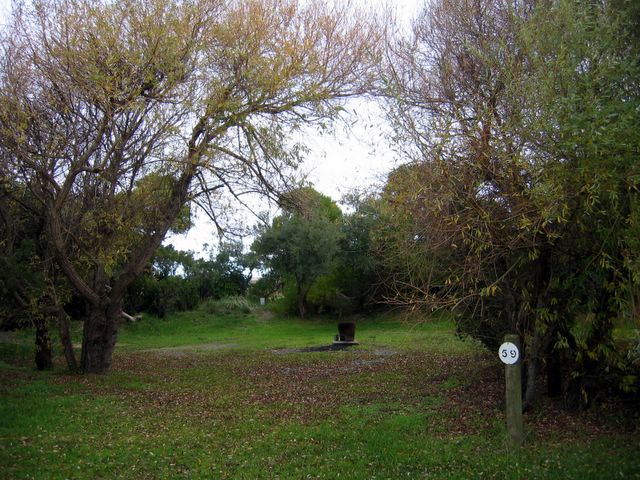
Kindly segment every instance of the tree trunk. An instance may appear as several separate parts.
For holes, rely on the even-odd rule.
[[[541,339],[539,333],[535,332],[534,333],[527,349],[526,383],[522,409],[527,410],[533,406],[537,397],[536,379],[538,370],[540,351],[540,347]]]
[[[47,370],[53,368],[51,345],[51,343],[48,325],[46,318],[37,318],[35,321],[36,334],[35,343],[36,349],[35,356],[35,360],[38,370]]]
[[[110,369],[112,362],[112,356],[117,338],[118,319],[120,312],[120,308],[116,308],[111,302],[108,306],[101,305],[95,306],[90,306],[83,330],[83,337],[81,359],[81,370],[86,373],[105,373]]]
[[[310,289],[310,285],[308,286],[303,284],[303,281],[297,279],[297,300],[298,312],[300,317],[305,317],[308,311],[307,304],[307,295]]]
[[[531,338],[527,347],[527,356],[528,360],[526,374],[526,388],[524,396],[523,407],[525,410],[532,408],[538,396],[536,382],[539,368],[544,349],[545,338],[537,324],[535,313],[530,319],[532,330]],[[551,268],[551,258],[548,247],[542,247],[537,264],[536,285],[536,301],[535,308],[537,312],[547,308],[550,301],[550,279],[552,275]]]
[[[69,326],[69,320],[68,316],[62,307],[58,304],[57,309],[57,315],[59,332],[61,343],[66,361],[69,370],[74,371],[78,369],[77,361],[75,356]]]
[[[549,397],[556,398],[560,397],[563,392],[563,379],[562,362],[557,352],[551,352],[547,358],[546,371],[547,369],[547,393]]]
[[[307,312],[306,297],[306,296],[298,294],[298,312],[300,317],[305,317]]]

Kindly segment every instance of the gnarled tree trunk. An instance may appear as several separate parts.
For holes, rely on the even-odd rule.
[[[120,305],[115,305],[111,302],[106,305],[102,304],[90,306],[83,330],[83,337],[80,369],[86,373],[105,373],[111,368],[113,351],[117,340],[118,323],[118,319],[120,311]]]

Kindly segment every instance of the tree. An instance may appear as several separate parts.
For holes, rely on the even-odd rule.
[[[530,55],[537,74],[529,79],[538,89],[530,88],[536,101],[545,110],[546,134],[540,138],[535,151],[558,159],[547,169],[547,189],[563,192],[563,228],[554,244],[550,261],[554,271],[553,298],[561,307],[552,306],[553,323],[548,329],[554,338],[549,348],[550,373],[559,369],[557,358],[562,358],[569,368],[564,371],[567,400],[574,406],[583,404],[600,394],[604,387],[621,388],[626,391],[637,387],[637,376],[627,369],[625,352],[620,351],[613,337],[613,330],[619,320],[626,316],[638,322],[637,312],[632,311],[633,300],[640,289],[633,268],[635,234],[633,222],[638,210],[637,200],[640,140],[638,110],[640,103],[640,71],[637,30],[640,18],[637,7],[622,1],[592,5],[581,2],[562,2],[552,11],[555,28],[552,32],[544,28],[529,32],[524,43],[535,55]],[[562,385],[560,379],[549,384],[550,390],[560,391]],[[543,13],[537,10],[535,19],[538,23]],[[554,74],[543,76],[543,71],[550,68]]]
[[[243,252],[243,244],[238,241],[224,241],[215,250],[211,248],[208,259],[195,258],[193,252],[176,250],[172,245],[162,246],[156,250],[149,268],[128,289],[124,302],[127,311],[134,312],[144,311],[162,317],[171,312],[192,310],[205,300],[245,295],[253,272],[257,265],[253,255]]]
[[[281,278],[292,277],[295,287],[295,296],[298,313],[303,318],[308,311],[307,296],[314,283],[320,276],[329,273],[337,255],[341,236],[340,227],[341,211],[331,199],[310,188],[306,187],[294,191],[286,197],[282,214],[274,219],[271,226],[262,230],[252,246],[252,250],[263,259],[265,264]]]
[[[342,201],[353,210],[345,215],[342,224],[342,236],[340,242],[335,275],[337,279],[337,288],[341,294],[343,311],[345,306],[352,311],[360,311],[372,308],[374,304],[380,303],[379,277],[381,265],[374,251],[374,233],[380,227],[381,221],[380,202],[377,194],[365,193],[354,193],[347,196]]]
[[[38,370],[50,369],[52,365],[51,343],[48,325],[50,314],[48,310],[46,277],[50,271],[46,259],[42,258],[41,234],[43,226],[42,217],[29,204],[28,198],[22,198],[22,202],[17,202],[13,199],[19,196],[18,192],[8,192],[13,188],[9,182],[1,182],[0,187],[0,231],[2,240],[0,244],[0,298],[2,306],[0,313],[0,324],[3,328],[13,328],[26,325],[33,326],[36,332],[35,339],[36,352],[35,359]]]
[[[184,228],[185,207],[193,202],[204,208],[219,224],[225,211],[224,191],[237,198],[249,192],[272,194],[285,187],[289,172],[299,160],[298,149],[287,146],[288,133],[303,124],[329,119],[339,113],[335,100],[361,92],[369,76],[366,59],[376,50],[376,31],[369,20],[342,7],[324,8],[322,3],[267,0],[238,1],[194,0],[176,2],[169,0],[75,0],[64,2],[36,0],[29,4],[16,3],[10,24],[2,31],[0,70],[0,153],[10,178],[29,189],[45,216],[47,245],[55,261],[87,308],[82,341],[81,368],[87,372],[105,372],[110,368],[126,288],[140,275],[170,228]]]
[[[575,1],[527,2],[443,0],[433,3],[416,21],[412,38],[392,46],[392,59],[386,72],[390,117],[413,163],[392,174],[385,192],[389,225],[380,237],[392,267],[388,283],[395,302],[455,310],[459,328],[494,348],[507,331],[517,331],[524,339],[528,377],[526,401],[534,400],[537,371],[544,361],[551,380],[561,357],[570,366],[561,382],[568,396],[589,397],[588,379],[617,369],[612,341],[613,320],[620,314],[624,298],[635,289],[627,265],[632,257],[627,230],[636,206],[638,133],[637,116],[632,113],[638,104],[638,62],[629,53],[632,31],[629,21],[609,5]]]
[[[229,296],[246,295],[254,271],[257,266],[257,260],[251,252],[244,252],[244,247],[241,241],[226,241],[220,243],[217,248],[211,250],[209,259],[196,261],[192,272],[187,273],[199,277],[201,288],[201,299],[209,298],[218,299]]]
[[[33,198],[25,188],[12,182],[0,172],[0,259],[0,327],[4,329],[32,326],[35,331],[35,362],[38,370],[50,369],[53,365],[50,324],[57,324],[65,357],[70,368],[75,369],[77,365],[69,331],[68,316],[63,308],[65,300],[69,295],[69,288],[48,253],[43,236],[44,226],[44,218]]]

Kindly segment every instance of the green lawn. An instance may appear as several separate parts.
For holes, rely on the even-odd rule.
[[[180,313],[165,320],[148,318],[122,329],[112,371],[103,376],[67,374],[61,364],[54,372],[40,373],[31,368],[31,346],[21,337],[0,345],[0,478],[77,479],[120,478],[197,478],[284,479],[329,478],[361,479],[438,478],[583,479],[640,478],[640,438],[635,420],[612,404],[583,414],[566,413],[549,401],[525,416],[528,446],[516,452],[506,448],[502,407],[503,369],[496,356],[485,352],[473,342],[458,339],[446,318],[412,325],[388,316],[358,321],[358,347],[338,352],[300,352],[295,349],[329,344],[336,329],[334,321],[274,318],[263,310],[255,315],[212,317],[201,312]]]

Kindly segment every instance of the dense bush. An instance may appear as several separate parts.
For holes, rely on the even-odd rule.
[[[145,311],[162,317],[171,312],[191,310],[197,308],[202,301],[210,299],[219,299],[245,294],[249,283],[251,268],[250,263],[243,254],[241,244],[222,244],[215,255],[211,254],[209,259],[195,259],[192,252],[177,251],[172,246],[160,247],[148,272],[131,285],[125,299],[125,309],[130,313]]]
[[[201,300],[198,283],[196,279],[171,276],[164,278],[159,278],[152,276],[142,276],[130,288],[126,299],[125,308],[133,312],[139,312],[143,311],[163,317],[167,314],[173,312],[191,310],[197,307]]]

